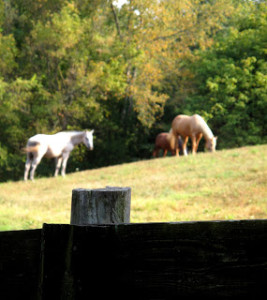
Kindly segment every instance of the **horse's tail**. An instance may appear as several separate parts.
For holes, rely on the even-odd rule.
[[[33,142],[29,144],[24,148],[22,150],[23,152],[28,153],[34,152],[38,152],[38,151],[40,144],[37,142]]]
[[[169,132],[168,138],[170,145],[172,149],[176,149],[177,143],[177,137],[174,133],[172,129],[172,127]]]

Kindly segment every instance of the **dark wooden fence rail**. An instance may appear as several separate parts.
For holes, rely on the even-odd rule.
[[[246,296],[250,296],[256,299],[266,294],[267,280],[267,220],[242,220],[238,221],[220,221],[165,223],[128,224],[72,225],[44,224],[42,229],[25,231],[0,232],[0,299],[16,299],[20,298],[33,299],[103,299],[107,298],[126,299],[185,299],[203,297],[210,299],[228,299]]]

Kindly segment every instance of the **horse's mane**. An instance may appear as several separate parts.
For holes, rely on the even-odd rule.
[[[201,116],[197,115],[198,117],[198,121],[200,122],[199,124],[201,127],[203,131],[203,136],[204,134],[205,139],[210,139],[214,137],[214,135],[209,127],[205,121]]]

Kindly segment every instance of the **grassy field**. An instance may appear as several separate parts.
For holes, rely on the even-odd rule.
[[[267,145],[263,145],[222,151],[218,151],[214,154],[200,153],[196,156],[159,158],[69,174],[65,177],[36,179],[35,182],[16,182],[0,183],[0,230],[9,230],[41,228],[43,223],[64,223],[69,224],[70,220],[71,196],[73,188],[98,188],[108,186],[132,187],[131,222],[166,222],[200,220],[218,220],[267,218]]]

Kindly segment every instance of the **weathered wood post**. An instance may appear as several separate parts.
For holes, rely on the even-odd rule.
[[[72,192],[71,219],[71,224],[74,225],[103,224],[109,224],[130,223],[130,215],[131,193],[131,187],[105,187],[107,188],[93,189],[74,189]]]

